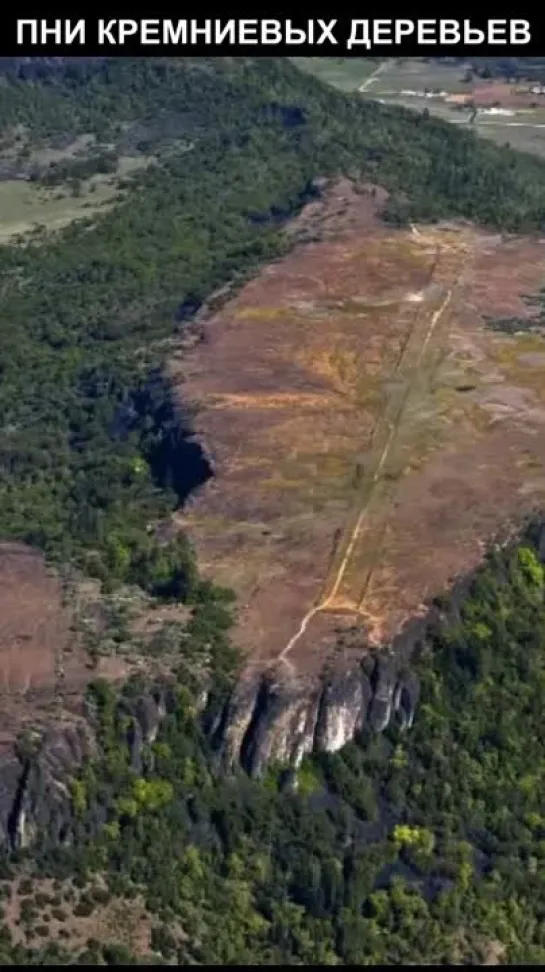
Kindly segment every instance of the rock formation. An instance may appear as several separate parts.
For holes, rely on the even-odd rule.
[[[413,623],[388,649],[371,656],[362,649],[363,662],[348,669],[325,674],[319,679],[288,677],[273,670],[240,678],[220,718],[212,728],[221,752],[221,765],[227,772],[240,764],[250,775],[259,777],[271,763],[298,766],[305,755],[318,751],[336,752],[356,736],[366,723],[375,732],[384,731],[395,716],[406,729],[412,725],[419,696],[419,682],[410,669],[411,659],[429,624],[429,619]]]

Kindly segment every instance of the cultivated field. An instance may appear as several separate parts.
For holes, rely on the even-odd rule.
[[[501,82],[497,79],[486,81],[476,77],[467,81],[468,73],[463,64],[439,63],[416,58],[403,59],[293,58],[298,67],[345,91],[359,92],[363,96],[379,100],[386,104],[396,104],[418,111],[428,110],[431,114],[458,125],[468,126],[478,134],[502,144],[508,143],[515,148],[545,156],[545,95],[532,93],[530,84]],[[471,109],[470,102],[478,109],[475,116]]]
[[[197,427],[217,461],[217,475],[180,519],[194,535],[202,566],[213,578],[237,589],[240,608],[237,637],[254,665],[284,664],[306,672],[319,669],[330,659],[337,632],[356,626],[360,640],[380,644],[392,638],[426,603],[479,561],[486,544],[515,518],[545,498],[545,342],[535,335],[509,337],[484,328],[484,316],[528,315],[522,296],[539,290],[545,280],[545,244],[481,233],[466,225],[391,231],[373,218],[374,196],[357,194],[344,182],[322,203],[310,205],[299,220],[299,231],[322,239],[298,246],[290,256],[268,267],[205,326],[205,338],[182,367],[184,396],[198,403]]]
[[[321,80],[341,90],[348,91],[357,90],[368,77],[375,72],[382,59],[376,58],[344,58],[322,57],[305,58],[301,57],[293,57],[289,59],[299,68],[313,74]]]

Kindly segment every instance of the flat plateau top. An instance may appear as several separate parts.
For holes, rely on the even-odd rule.
[[[279,663],[298,673],[316,672],[331,658],[340,630],[355,627],[374,644],[389,641],[409,618],[425,610],[426,602],[478,563],[487,544],[516,517],[543,502],[545,490],[545,339],[530,333],[511,336],[485,328],[485,318],[529,317],[530,309],[523,299],[545,285],[545,241],[490,235],[465,225],[388,229],[371,215],[369,199],[343,182],[323,202],[310,205],[300,218],[299,231],[319,227],[319,241],[299,243],[287,257],[267,267],[204,326],[205,338],[182,364],[180,394],[198,405],[197,430],[214,456],[217,474],[179,519],[194,539],[202,569],[217,582],[234,588],[240,600],[236,636],[252,667]]]

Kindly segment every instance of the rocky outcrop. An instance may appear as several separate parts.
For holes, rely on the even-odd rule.
[[[361,662],[312,680],[268,672],[241,679],[222,715],[214,724],[213,733],[221,753],[221,765],[228,770],[240,765],[251,775],[259,777],[270,763],[298,766],[305,754],[322,751],[335,752],[356,736],[365,726],[377,733],[383,732],[395,718],[406,731],[412,727],[421,689],[414,668],[414,656],[428,642],[438,621],[459,621],[460,610],[476,574],[471,573],[458,579],[447,596],[437,599],[426,614],[411,620],[389,646],[371,654],[362,644],[360,654]],[[494,555],[522,537],[537,549],[541,558],[545,559],[545,526],[539,517],[507,535],[490,548]]]
[[[420,687],[414,664],[416,655],[431,639],[437,621],[456,621],[472,580],[470,575],[456,582],[448,597],[440,598],[426,616],[413,620],[390,646],[372,653],[363,644],[352,653],[352,661],[314,678],[290,677],[286,671],[250,672],[241,678],[226,702],[213,692],[204,691],[191,704],[191,715],[197,717],[218,754],[218,766],[225,773],[240,767],[257,778],[272,764],[296,768],[307,753],[337,751],[365,728],[380,734],[395,720],[402,729],[410,730],[419,701]],[[0,753],[0,845],[12,849],[29,847],[39,832],[55,844],[69,841],[74,827],[73,782],[83,762],[96,752],[95,715],[92,704],[86,713],[67,722],[28,732],[13,745],[5,744]],[[127,741],[133,770],[141,775],[153,770],[153,757],[149,744],[155,740],[164,716],[176,707],[180,698],[175,686],[166,683],[124,695],[121,714],[127,718]],[[545,557],[545,527],[541,523],[528,530],[528,541]],[[96,819],[90,824],[100,826],[101,808],[96,807]]]
[[[311,680],[268,671],[241,678],[227,702],[214,710],[205,692],[198,700],[195,713],[218,750],[220,769],[225,773],[241,767],[254,777],[261,777],[269,765],[299,766],[304,756],[313,752],[336,752],[366,726],[379,733],[396,717],[403,727],[411,727],[420,691],[417,678],[410,672],[409,663],[415,640],[412,636],[389,651],[366,657],[364,662]],[[39,836],[55,845],[70,841],[75,823],[73,803],[73,783],[83,762],[96,752],[93,706],[85,714],[68,722],[28,732],[0,755],[0,844],[11,849],[26,848]],[[123,716],[127,716],[127,741],[133,770],[141,775],[153,770],[153,757],[150,747],[166,714],[177,704],[174,690],[167,685],[143,691],[136,697],[122,701]],[[90,826],[101,826],[101,808],[96,806]]]
[[[45,730],[28,732],[0,757],[0,842],[4,847],[24,849],[32,844],[38,832],[48,836],[55,844],[64,841],[68,836],[72,822],[71,781],[84,760],[94,752],[94,738],[89,726],[83,720],[73,725],[51,727]]]
[[[267,676],[261,684],[253,706],[250,720],[240,748],[240,762],[247,772],[254,775],[261,775],[264,769],[271,764],[278,764],[298,766],[305,755],[312,751],[320,698],[314,686],[296,681],[287,682]],[[231,752],[231,763],[237,754]]]
[[[143,697],[136,702],[134,717],[130,722],[127,734],[131,765],[132,769],[139,774],[143,773],[146,767],[144,755],[146,745],[155,742],[161,722],[166,712],[165,699],[160,695]]]
[[[396,718],[404,729],[411,727],[419,697],[418,678],[410,672],[409,662],[423,628],[420,622],[396,642],[389,652],[366,658],[363,664],[313,680],[292,678],[273,672],[241,679],[227,704],[222,718],[216,721],[214,732],[220,749],[222,767],[228,771],[239,765],[251,775],[259,777],[269,765],[276,764],[297,767],[306,754],[322,751],[335,752],[351,740],[367,725],[374,731],[381,732]]]
[[[87,715],[44,728],[28,730],[0,754],[0,846],[11,849],[23,849],[31,845],[39,834],[45,842],[57,845],[70,841],[75,821],[73,802],[73,782],[85,760],[93,757],[97,750],[93,711],[88,711]],[[124,710],[131,715],[127,736],[132,766],[137,773],[145,772],[153,768],[149,763],[149,745],[156,737],[160,724],[174,698],[167,686],[150,692],[124,705]],[[98,806],[93,809],[94,817],[90,824],[97,827],[104,823],[103,810]]]
[[[362,729],[368,714],[373,695],[373,691],[370,681],[362,669],[358,667],[357,671],[351,671],[325,683],[321,696],[317,722],[314,735],[313,748],[320,751],[335,752],[340,749]]]

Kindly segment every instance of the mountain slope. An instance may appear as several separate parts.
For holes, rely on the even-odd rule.
[[[46,152],[66,150],[76,136],[92,136],[92,151],[62,161],[64,178],[89,178],[82,166],[102,152],[151,156],[148,168],[124,182],[115,206],[52,235],[43,230],[0,250],[1,463],[0,537],[42,548],[72,590],[100,586],[104,612],[86,644],[93,654],[120,657],[144,675],[119,689],[100,683],[67,711],[63,693],[52,695],[3,762],[5,960],[21,964],[52,961],[124,962],[129,949],[159,961],[241,963],[449,960],[459,954],[473,959],[487,944],[483,923],[521,960],[541,957],[539,898],[525,927],[525,866],[540,853],[541,822],[534,805],[508,804],[508,825],[496,808],[481,813],[489,776],[477,776],[482,738],[501,755],[509,747],[508,732],[494,735],[495,705],[501,703],[488,682],[496,602],[489,573],[479,606],[470,607],[465,630],[438,634],[438,659],[428,679],[421,735],[406,744],[395,726],[387,736],[301,768],[298,794],[279,792],[284,775],[272,768],[264,786],[244,778],[216,779],[217,756],[195,720],[204,671],[229,677],[236,663],[229,640],[229,594],[200,579],[185,537],[168,531],[171,512],[213,473],[172,393],[162,362],[191,337],[188,322],[215,291],[286,250],[283,223],[317,193],[316,177],[345,173],[356,182],[382,185],[390,194],[385,216],[394,221],[466,218],[511,231],[540,231],[545,223],[545,165],[479,141],[437,121],[345,97],[304,76],[284,60],[118,60],[77,67],[67,64],[38,78],[7,77],[0,88],[3,149],[15,174],[31,174],[39,187],[61,175]],[[461,818],[440,751],[430,787],[442,793],[444,818],[431,820],[422,787],[431,758],[424,741],[447,719],[451,728],[437,734],[442,746],[454,745],[462,727],[451,718],[461,691],[446,680],[443,663],[451,651],[481,678],[474,693],[491,717],[472,729],[470,806],[477,806],[478,835]],[[542,631],[541,575],[535,554],[512,554],[498,572],[510,579],[506,610],[516,612],[520,596],[527,608],[506,632],[499,676],[513,678],[511,645]],[[149,939],[111,947],[119,932],[106,926],[100,908],[110,901],[140,914]],[[474,839],[475,871],[486,852],[514,902],[511,910],[489,905],[495,881],[473,886],[467,841]],[[500,842],[506,826],[518,835],[526,812],[523,857]],[[159,656],[171,677],[157,689],[145,664]],[[529,775],[523,752],[511,753],[506,780],[520,767]],[[506,714],[522,737],[516,708]],[[536,710],[541,681],[526,703]],[[505,781],[493,798],[502,801],[510,791]],[[535,642],[528,666],[539,669]],[[144,625],[152,614],[156,622],[152,636]],[[455,772],[465,779],[462,756]]]

